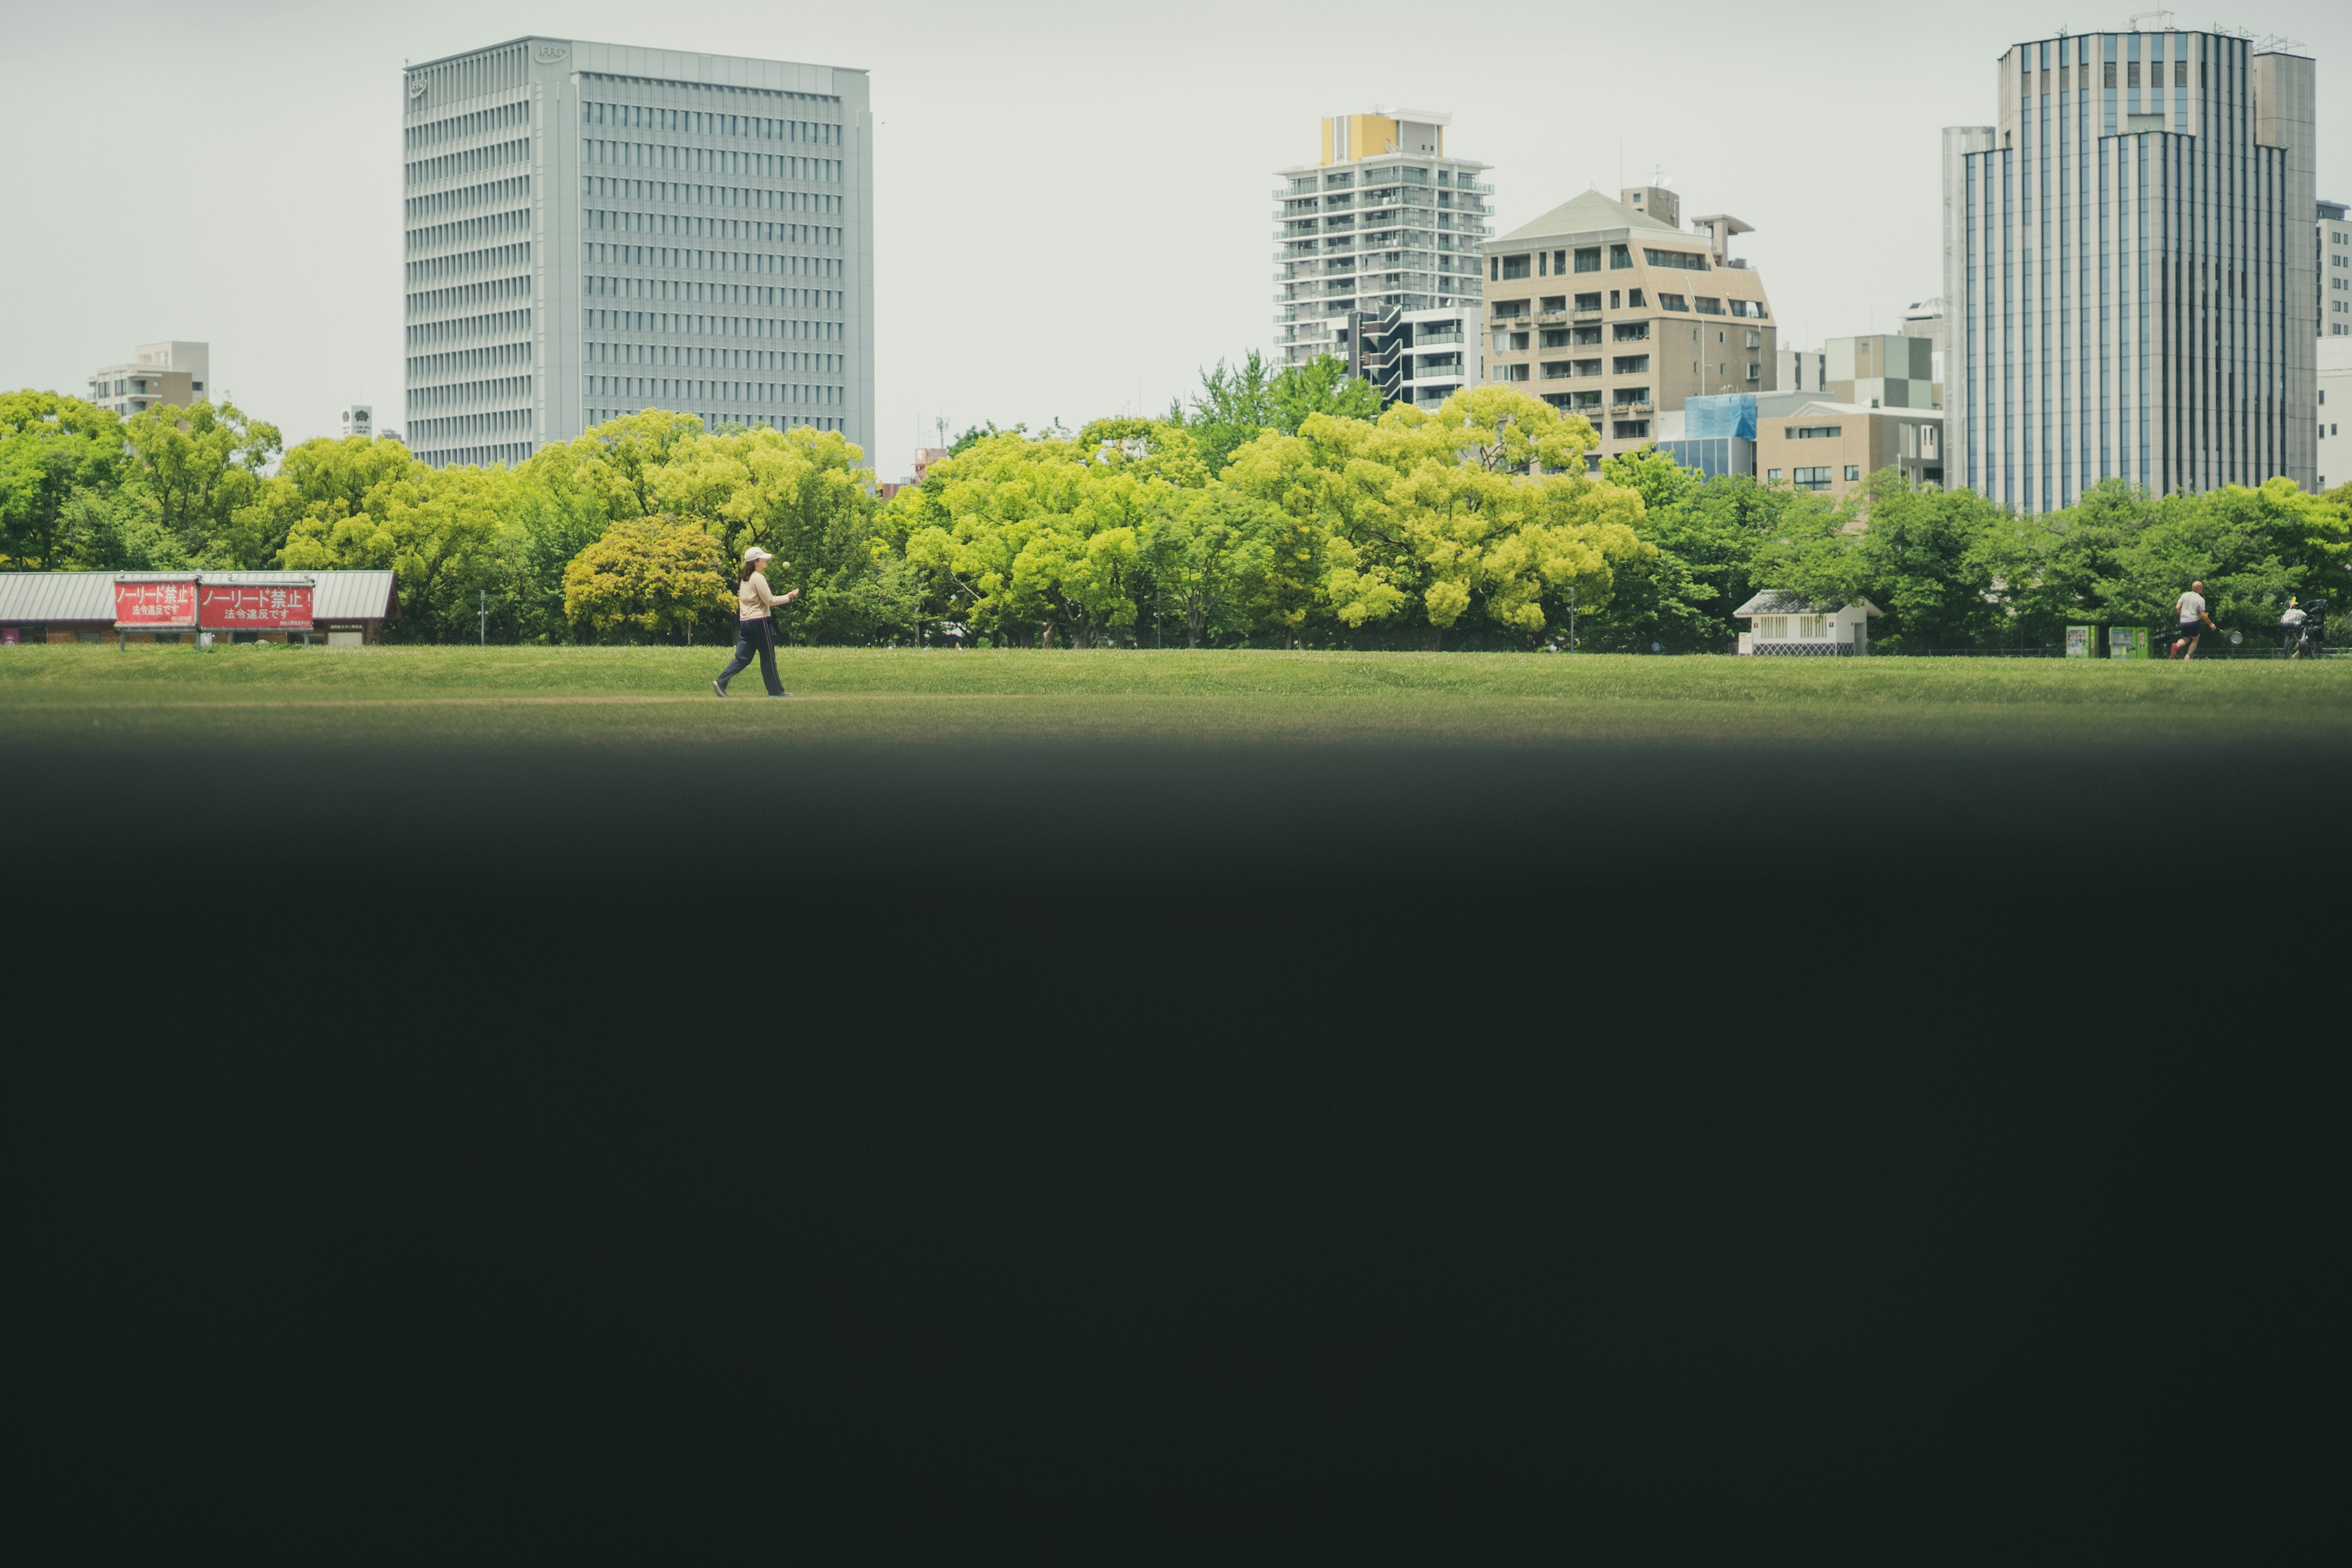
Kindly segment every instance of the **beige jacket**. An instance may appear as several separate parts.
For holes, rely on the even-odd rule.
[[[739,586],[739,621],[755,621],[767,619],[780,602],[772,594],[762,572],[755,572],[750,577],[741,581]]]

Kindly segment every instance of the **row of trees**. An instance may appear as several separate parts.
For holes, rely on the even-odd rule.
[[[709,433],[694,416],[653,410],[618,419],[513,468],[428,468],[395,441],[361,437],[313,439],[281,453],[278,430],[226,404],[156,408],[125,419],[73,398],[27,392],[0,395],[0,566],[17,569],[394,569],[400,575],[404,616],[389,635],[419,641],[473,641],[487,610],[489,637],[505,641],[681,638],[726,635],[733,600],[725,562],[755,542],[793,562],[798,635],[814,641],[872,641],[907,625],[914,601],[856,449],[838,435],[804,430]]]
[[[1586,470],[1591,427],[1509,387],[1466,389],[1438,409],[1390,407],[1331,360],[1273,374],[1255,357],[1206,374],[1199,395],[1158,419],[1102,419],[1073,431],[969,430],[919,485],[881,500],[858,449],[831,432],[707,431],[692,416],[651,410],[613,421],[511,468],[428,468],[390,440],[319,439],[281,453],[278,431],[226,405],[158,409],[127,419],[54,394],[0,395],[0,566],[42,569],[392,567],[402,574],[404,638],[471,641],[484,609],[499,640],[719,640],[731,629],[731,561],[753,542],[778,555],[772,580],[803,591],[782,618],[789,638],[830,644],[904,641],[943,621],[1001,645],[1491,647],[1559,647],[1572,613],[1584,648],[1721,650],[1738,628],[1730,613],[1759,587],[1788,588],[1831,605],[1865,595],[1885,611],[1875,645],[1888,653],[2050,646],[2071,621],[2161,625],[2189,579],[2203,577],[2219,622],[2252,631],[2273,626],[2287,596],[2345,591],[2352,487],[2314,498],[2285,483],[2159,498],[2108,483],[2066,511],[2021,520],[1968,492],[1915,489],[1885,472],[1843,503],[1741,478],[1703,479],[1651,449]]]

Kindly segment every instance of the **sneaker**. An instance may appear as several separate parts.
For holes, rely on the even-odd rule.
[[[791,699],[793,695],[787,690],[767,694],[771,700],[784,699]]]
[[[717,696],[723,699],[728,695],[725,686],[715,678],[711,684]]]

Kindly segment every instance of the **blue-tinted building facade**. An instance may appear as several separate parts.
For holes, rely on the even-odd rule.
[[[2309,231],[2313,208],[2313,62],[2229,34],[2167,31],[2062,37],[2017,46],[2000,58],[1998,124],[1946,132],[1946,261],[1953,348],[1948,376],[1948,479],[2029,514],[2064,508],[2099,480],[2115,477],[2159,493],[2288,477],[2309,488],[2315,480],[2315,283]]]

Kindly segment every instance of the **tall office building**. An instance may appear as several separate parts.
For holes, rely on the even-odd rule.
[[[869,447],[874,417],[870,110],[864,70],[532,37],[409,68],[404,84],[405,415],[411,448],[431,465],[511,463],[617,415],[651,407],[694,413],[712,426],[818,426]]]
[[[1319,162],[1279,170],[1276,201],[1276,356],[1280,365],[1305,363],[1328,353],[1360,359],[1361,326],[1350,330],[1351,315],[1375,321],[1424,312],[1456,311],[1454,337],[1475,337],[1481,289],[1478,243],[1489,231],[1492,188],[1478,178],[1490,165],[1445,154],[1444,140],[1451,115],[1401,109],[1328,117],[1322,123]],[[1475,379],[1454,343],[1454,383]],[[1444,321],[1430,317],[1423,324],[1427,336],[1444,336]]]
[[[2094,33],[2018,45],[2000,58],[1997,125],[1948,130],[1945,295],[1951,310],[1948,479],[2027,513],[2064,508],[2102,479],[2121,478],[2157,492],[2253,483],[2282,474],[2307,487],[2315,481],[2316,289],[2305,225],[2314,211],[2314,62],[2223,32]]]

